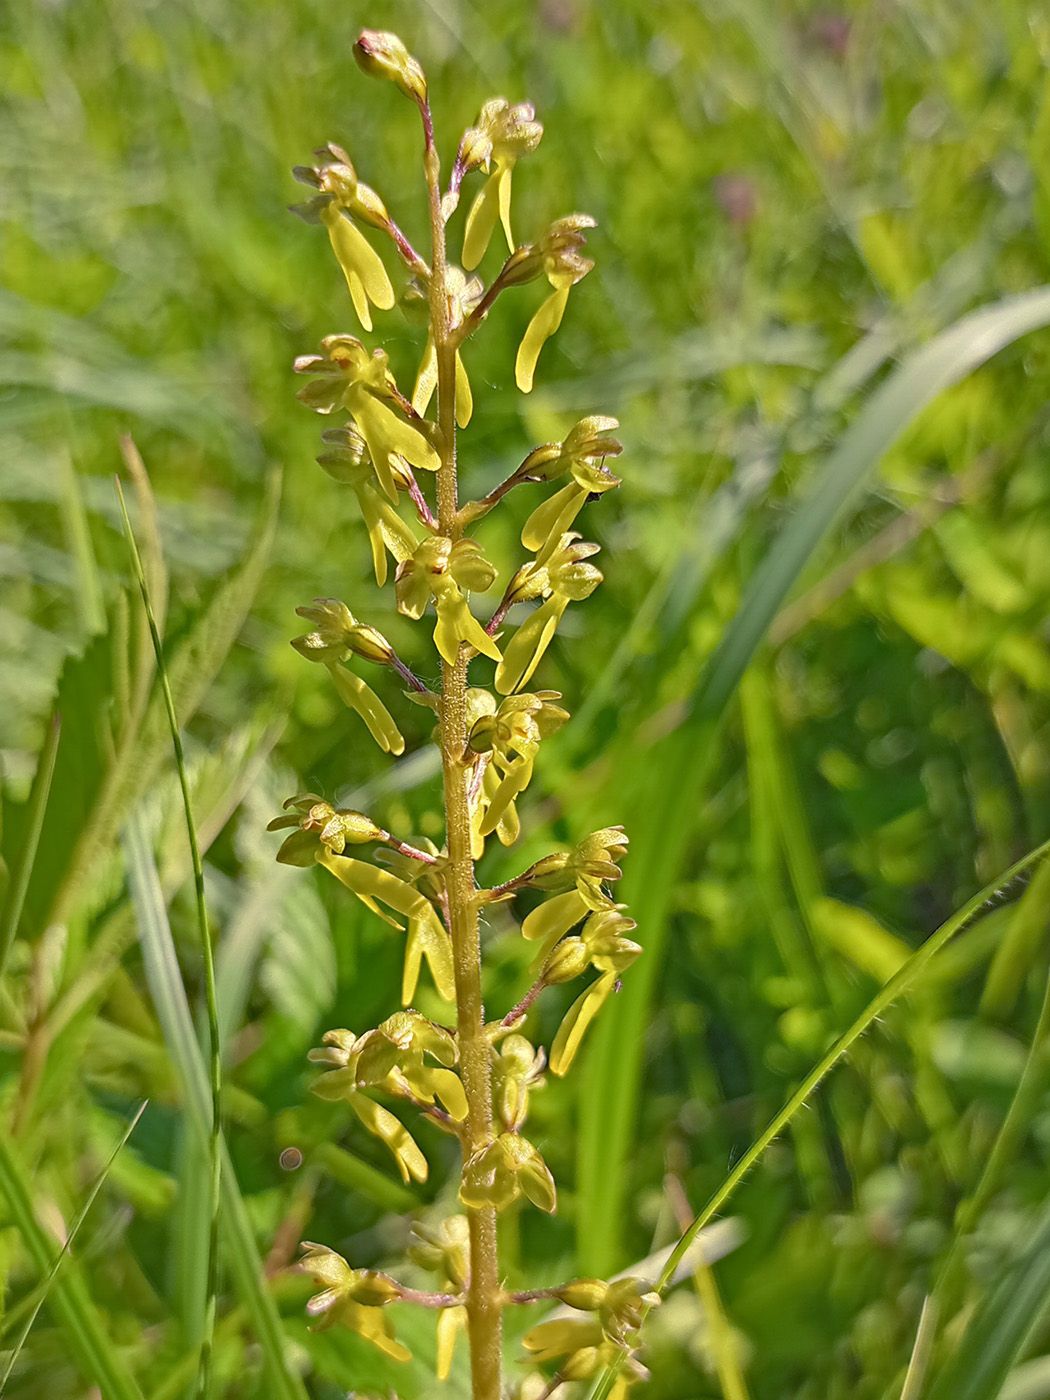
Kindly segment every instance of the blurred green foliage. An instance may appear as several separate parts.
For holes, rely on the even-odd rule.
[[[412,1212],[441,1199],[442,1170],[410,1193],[342,1111],[308,1096],[306,1051],[331,1024],[362,1030],[386,1014],[401,945],[340,892],[276,866],[264,825],[285,795],[308,788],[369,811],[394,833],[440,836],[438,779],[425,711],[400,709],[409,756],[391,766],[290,648],[296,604],[336,595],[398,644],[408,635],[374,586],[354,500],[315,467],[317,421],[294,401],[291,358],[352,323],[346,289],[322,235],[288,216],[292,167],[327,139],[341,143],[411,237],[425,229],[417,130],[398,94],[362,82],[349,55],[359,25],[396,28],[427,66],[446,161],[486,96],[534,101],[547,133],[514,182],[520,238],[575,208],[596,216],[595,271],[578,291],[528,400],[513,391],[514,351],[536,304],[507,298],[468,354],[477,410],[463,471],[478,495],[585,412],[621,419],[623,488],[584,516],[607,579],[547,655],[541,682],[578,698],[570,726],[547,744],[527,808],[525,862],[600,825],[624,820],[637,840],[624,891],[661,909],[661,953],[639,963],[616,1054],[596,1038],[584,1074],[535,1096],[535,1135],[562,1188],[557,1219],[509,1221],[505,1258],[519,1287],[621,1269],[677,1236],[667,1173],[697,1209],[816,1058],[925,934],[1050,829],[1050,448],[1048,335],[1026,336],[937,400],[886,456],[875,484],[820,548],[745,679],[692,788],[666,759],[703,666],[825,452],[894,363],[972,308],[1050,282],[1050,17],[1031,3],[774,4],[772,0],[562,0],[323,5],[316,0],[12,0],[0,15],[0,711],[6,863],[17,869],[31,781],[53,706],[64,725],[44,832],[0,994],[0,1105],[44,1238],[22,1227],[11,1195],[0,1228],[8,1340],[28,1311],[51,1235],[72,1219],[139,1099],[152,1101],[81,1232],[67,1292],[46,1304],[9,1385],[13,1397],[84,1395],[83,1307],[145,1396],[183,1394],[200,1323],[201,1174],[146,941],[129,905],[121,833],[131,818],[150,840],[192,1006],[201,1002],[189,870],[174,779],[110,479],[129,431],[148,466],[169,585],[166,630],[218,936],[231,1152],[247,1228],[272,1279],[291,1361],[316,1399],[395,1386],[405,1400],[434,1393],[432,1318],[398,1323],[417,1359],[399,1371],[353,1336],[306,1332],[308,1281],[286,1271],[301,1237],[324,1239],[363,1267],[401,1251]],[[752,1396],[828,1400],[897,1397],[923,1302],[1020,1083],[1047,981],[1047,879],[990,907],[833,1076],[733,1202],[747,1237],[715,1272]],[[946,1353],[957,1311],[1021,1265],[1047,1192],[1050,1101],[1037,1075],[998,1177],[960,1241],[967,1267],[945,1301]],[[651,1396],[688,1399],[722,1394],[700,1301],[682,1288],[653,1319]],[[215,1360],[225,1396],[276,1394],[259,1357],[258,1317],[227,1267]],[[496,913],[490,931],[492,1005],[520,996],[529,951]],[[396,317],[382,342],[402,383],[415,372],[419,331]],[[503,574],[518,564],[511,509],[484,537]],[[612,1096],[622,1107],[619,1139],[596,1108]],[[564,1006],[551,1004],[539,1037],[548,1043]],[[437,1164],[451,1147],[432,1134],[422,1145]]]

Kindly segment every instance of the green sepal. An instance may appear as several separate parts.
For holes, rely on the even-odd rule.
[[[319,845],[318,834],[299,829],[291,833],[282,844],[276,856],[277,862],[288,865],[306,868],[314,864]]]

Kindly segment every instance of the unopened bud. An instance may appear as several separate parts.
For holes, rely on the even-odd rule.
[[[543,969],[543,980],[549,985],[555,985],[571,981],[580,975],[586,968],[590,959],[589,949],[580,937],[570,937],[562,940],[555,948]]]
[[[555,1296],[566,1305],[584,1311],[595,1311],[603,1304],[610,1285],[602,1281],[590,1278],[571,1281],[556,1291]]]
[[[346,632],[346,643],[352,653],[361,658],[380,665],[391,665],[395,658],[394,650],[385,637],[375,628],[366,624],[356,624]]]
[[[354,45],[354,56],[360,68],[368,75],[394,82],[405,94],[421,105],[427,100],[427,85],[425,75],[420,64],[409,52],[398,36],[390,32],[363,30]]]

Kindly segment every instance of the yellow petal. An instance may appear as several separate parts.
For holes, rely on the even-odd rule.
[[[447,1001],[455,1002],[455,983],[452,950],[449,936],[432,907],[420,895],[422,906],[415,916],[410,918],[402,982],[402,1004],[408,1006],[414,997],[422,958],[426,959],[436,988],[440,996]]]
[[[617,981],[617,973],[607,973],[592,983],[570,1008],[561,1025],[552,1046],[550,1058],[550,1070],[557,1076],[562,1077],[571,1065],[587,1028],[611,993]]]
[[[434,597],[438,621],[434,634],[435,643],[444,660],[453,666],[457,660],[460,642],[467,642],[479,652],[498,662],[502,660],[500,650],[470,611],[466,598],[452,585]]]
[[[333,663],[327,666],[341,697],[347,705],[361,715],[374,739],[384,752],[399,755],[404,752],[405,742],[392,717],[379,698],[365,682],[341,665]]]
[[[529,758],[521,758],[508,767],[493,795],[487,811],[479,829],[481,836],[487,836],[497,830],[510,806],[527,787],[531,780],[533,769],[533,760]]]
[[[564,285],[557,288],[542,305],[532,319],[519,346],[515,367],[515,378],[518,388],[525,393],[530,392],[533,386],[536,364],[543,344],[559,329],[567,302],[571,283],[566,281]]]
[[[344,402],[366,442],[376,475],[384,492],[392,502],[397,503],[398,493],[390,469],[391,454],[400,454],[412,465],[425,470],[436,471],[440,469],[440,457],[418,429],[399,418],[392,408],[360,385],[350,385],[344,396]]]
[[[365,329],[372,330],[368,300],[381,309],[391,309],[395,303],[394,292],[381,259],[358,228],[332,204],[321,211],[321,217],[327,228],[333,249],[342,269],[356,309]]]
[[[528,681],[552,640],[568,600],[556,593],[537,609],[519,627],[504,650],[503,659],[496,672],[495,685],[499,694],[508,695]]]
[[[473,399],[469,379],[458,350],[455,359],[456,381],[456,420],[459,428],[464,429],[468,426],[473,412]]]
[[[513,162],[506,162],[502,168],[497,158],[497,182],[500,216],[510,253],[515,252],[515,244],[512,232],[510,219],[511,203],[511,178],[513,166]]]
[[[474,269],[483,258],[489,244],[499,212],[499,186],[501,173],[499,165],[488,178],[472,205],[467,217],[462,256],[462,266],[468,271]]]
[[[541,504],[527,520],[522,530],[521,539],[523,546],[539,554],[548,555],[558,543],[561,535],[568,531],[587,498],[587,492],[573,482],[555,493]],[[539,557],[536,562],[541,565],[547,562],[546,557]]]
[[[412,398],[412,404],[418,414],[422,416],[425,414],[437,385],[438,372],[436,352],[432,336],[428,334],[427,342],[420,365]]]
[[[390,1112],[364,1095],[356,1095],[350,1104],[368,1131],[381,1139],[393,1154],[405,1184],[412,1178],[420,1182],[426,1181],[428,1176],[428,1164],[422,1152],[403,1124]]]
[[[466,1329],[467,1321],[467,1313],[465,1307],[444,1308],[439,1312],[436,1331],[437,1346],[436,1372],[438,1380],[443,1381],[447,1379],[450,1373],[456,1341],[460,1332]]]
[[[547,939],[555,936],[559,939],[571,928],[582,920],[589,912],[587,904],[577,890],[572,890],[549,898],[527,915],[521,927],[522,935],[528,940]]]

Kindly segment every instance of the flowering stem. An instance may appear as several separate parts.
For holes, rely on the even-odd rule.
[[[480,934],[471,840],[468,788],[471,768],[466,761],[466,657],[463,648],[454,664],[443,662],[439,712],[448,853],[446,878],[457,1004],[457,1037],[462,1078],[468,1106],[463,1155],[474,1155],[492,1142],[491,1050],[485,1034],[481,982]],[[430,290],[431,330],[437,358],[438,382],[437,389],[441,466],[437,475],[438,519],[440,532],[454,542],[462,535],[458,509],[455,424],[455,343],[452,336],[444,221],[442,217],[438,162],[428,104],[420,103],[426,141],[424,161],[428,187],[433,251]],[[501,1385],[501,1290],[499,1282],[495,1209],[468,1209],[471,1268],[466,1304],[471,1358],[473,1400],[499,1400]]]

